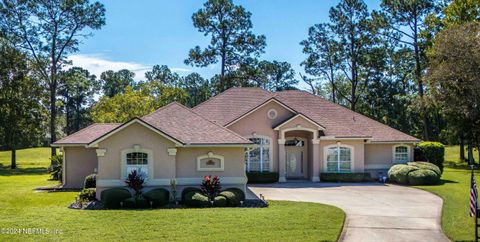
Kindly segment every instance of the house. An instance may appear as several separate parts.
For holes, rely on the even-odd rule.
[[[81,187],[85,176],[93,172],[97,172],[97,189],[124,186],[124,179],[131,170],[142,169],[148,176],[147,187],[168,186],[171,179],[175,178],[179,187],[198,185],[204,175],[219,175],[224,187],[238,187],[244,189],[247,181],[245,171],[272,172],[279,172],[279,182],[285,182],[291,179],[306,179],[316,182],[320,181],[320,174],[326,172],[370,172],[374,177],[385,173],[393,164],[411,161],[413,157],[413,145],[418,139],[338,105],[306,92],[296,90],[276,92],[271,92],[258,88],[231,88],[191,109],[176,103],[172,103],[157,110],[153,113],[121,124],[94,124],[55,142],[53,146],[61,147],[64,153],[63,186],[67,188]]]

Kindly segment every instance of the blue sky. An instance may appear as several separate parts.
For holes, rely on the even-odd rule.
[[[102,71],[109,70],[130,69],[136,73],[136,80],[144,80],[144,72],[156,64],[167,65],[182,76],[195,71],[206,77],[210,77],[219,72],[219,65],[214,65],[204,68],[197,68],[185,65],[183,62],[191,48],[197,45],[203,47],[208,44],[209,38],[204,36],[194,28],[191,19],[192,14],[203,6],[204,1],[198,0],[141,0],[137,1],[123,0],[101,0],[106,9],[106,25],[100,30],[93,32],[94,36],[82,41],[80,51],[69,57],[74,65],[81,66],[88,69],[98,76]],[[284,61],[291,63],[296,72],[304,73],[300,63],[306,58],[299,43],[306,38],[308,28],[314,24],[328,21],[328,12],[331,7],[337,4],[339,0],[234,0],[234,4],[240,4],[252,13],[253,30],[254,34],[264,34],[267,39],[267,47],[260,59]],[[378,8],[379,0],[365,0],[370,9]]]

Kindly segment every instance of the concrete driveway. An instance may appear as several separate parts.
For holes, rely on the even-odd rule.
[[[340,241],[425,241],[449,241],[442,231],[440,223],[441,219],[442,199],[430,193],[416,189],[402,186],[367,183],[362,184],[332,183],[293,182],[259,185],[248,185],[249,189],[257,195],[263,194],[267,200],[281,200],[315,202],[333,205],[345,211],[347,217]]]

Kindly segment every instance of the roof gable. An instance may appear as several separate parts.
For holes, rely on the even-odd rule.
[[[295,121],[300,119],[305,121],[307,123],[314,126],[316,129],[321,130],[325,130],[325,127],[324,127],[316,122],[307,117],[302,114],[298,114],[286,120],[278,125],[274,127],[274,130],[279,130],[283,127],[291,123],[294,123]]]
[[[224,145],[247,144],[251,144],[251,142],[230,130],[214,123],[192,111],[192,110],[178,103],[174,102],[159,109],[153,113],[140,118],[145,121],[145,122],[177,139],[187,145],[205,145],[220,144]]]
[[[94,147],[100,143],[101,142],[105,140],[124,129],[136,123],[137,123],[150,130],[158,134],[174,143],[175,145],[182,146],[184,142],[182,142],[168,134],[160,130],[146,122],[138,118],[133,118],[133,119],[119,126],[107,133],[97,138],[91,142],[89,143],[87,147]]]
[[[223,126],[228,127],[236,123],[245,117],[246,117],[260,109],[265,106],[271,103],[275,103],[281,107],[294,114],[296,114],[296,111],[287,106],[273,97],[269,99],[268,99],[264,102],[251,109],[251,110],[243,114],[238,117],[234,118],[233,120]]]

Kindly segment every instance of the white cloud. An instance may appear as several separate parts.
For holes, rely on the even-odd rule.
[[[88,70],[90,73],[95,75],[99,78],[101,73],[108,70],[112,70],[117,71],[123,69],[127,69],[135,73],[135,80],[138,81],[144,79],[145,72],[152,69],[152,65],[148,65],[140,63],[134,62],[119,61],[109,60],[105,58],[100,55],[96,55],[76,54],[68,57],[68,60],[72,61],[72,65],[75,66],[81,67]],[[185,68],[173,67],[169,68],[174,72],[191,72],[192,70]]]

